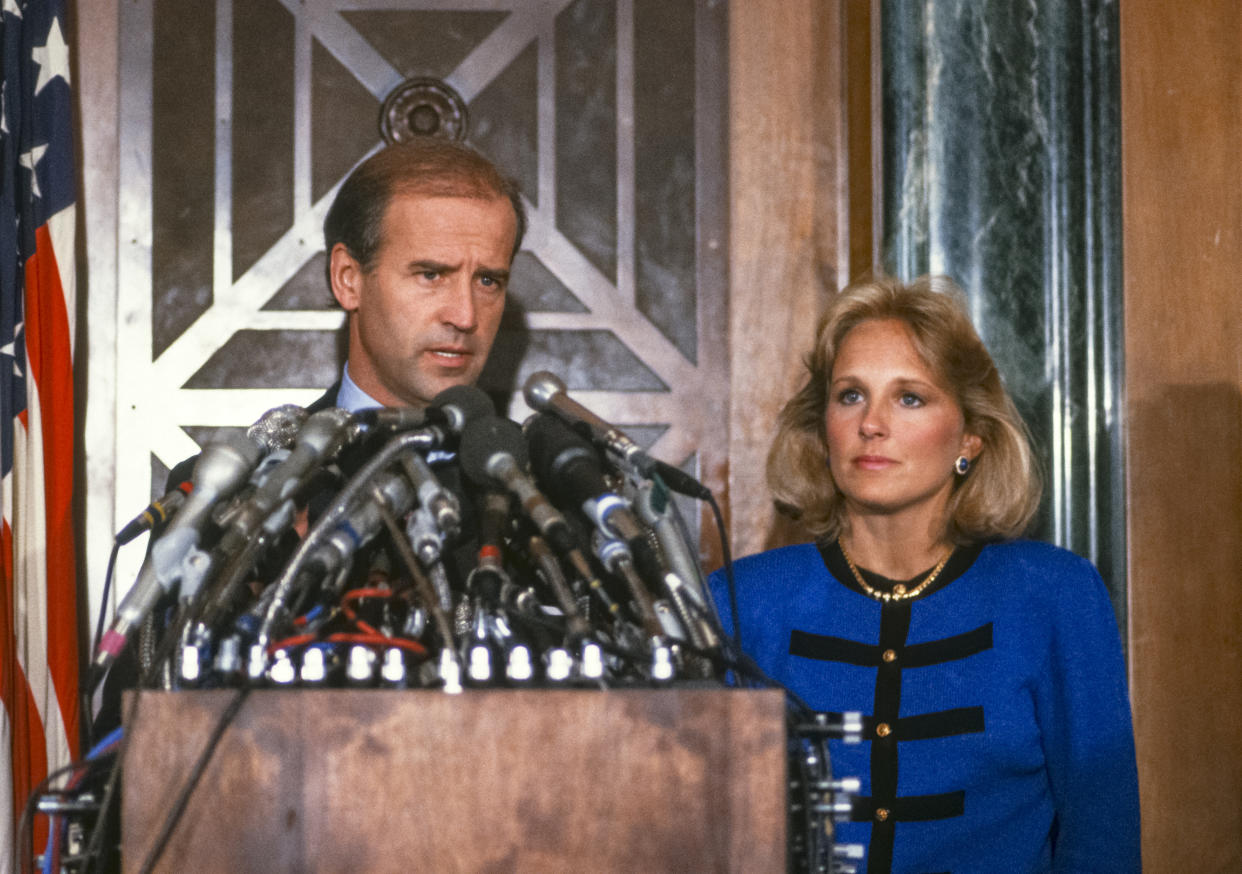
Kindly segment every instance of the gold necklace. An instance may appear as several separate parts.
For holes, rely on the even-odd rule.
[[[908,591],[903,584],[897,583],[891,592],[883,592],[873,587],[866,582],[845,548],[843,542],[838,538],[838,545],[847,564],[857,582],[866,594],[875,599],[885,602],[899,601],[912,599],[918,596],[929,587],[939,575],[955,550],[950,550],[921,582]]]

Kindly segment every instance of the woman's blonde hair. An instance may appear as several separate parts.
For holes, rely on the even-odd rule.
[[[778,509],[794,517],[818,537],[835,538],[844,528],[844,501],[827,464],[826,409],[835,356],[848,332],[863,322],[874,319],[896,319],[908,326],[917,354],[955,398],[963,412],[966,432],[979,436],[983,445],[968,474],[958,479],[950,499],[947,538],[958,544],[1013,538],[1025,530],[1037,510],[1043,486],[1026,426],[1004,387],[994,363],[965,312],[963,292],[946,277],[922,277],[907,285],[888,277],[851,284],[837,296],[819,324],[814,348],[806,360],[808,381],[783,408],[778,421],[778,431],[767,459],[767,480]]]

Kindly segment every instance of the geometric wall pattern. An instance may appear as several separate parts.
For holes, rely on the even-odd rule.
[[[321,226],[336,188],[356,163],[381,146],[378,115],[385,97],[410,76],[437,77],[461,95],[469,110],[468,140],[520,182],[531,225],[516,261],[502,331],[481,382],[519,422],[528,411],[515,390],[536,369],[557,372],[578,400],[631,433],[664,460],[691,468],[717,492],[723,487],[728,381],[727,284],[726,24],[723,4],[701,0],[217,0],[135,0],[121,5],[118,300],[116,366],[117,444],[115,499],[117,519],[128,518],[161,488],[166,469],[191,453],[218,428],[246,426],[278,403],[308,403],[339,376],[344,319],[325,284]]]

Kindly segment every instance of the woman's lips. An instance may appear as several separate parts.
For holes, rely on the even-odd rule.
[[[864,470],[881,470],[896,464],[894,460],[883,456],[867,455],[859,456],[854,459],[854,465]]]

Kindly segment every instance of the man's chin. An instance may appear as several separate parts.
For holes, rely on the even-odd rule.
[[[451,387],[463,385],[474,385],[478,375],[471,372],[441,376],[423,381],[416,386],[410,386],[410,390],[404,393],[404,397],[409,399],[409,406],[423,407],[430,406],[438,395]]]

